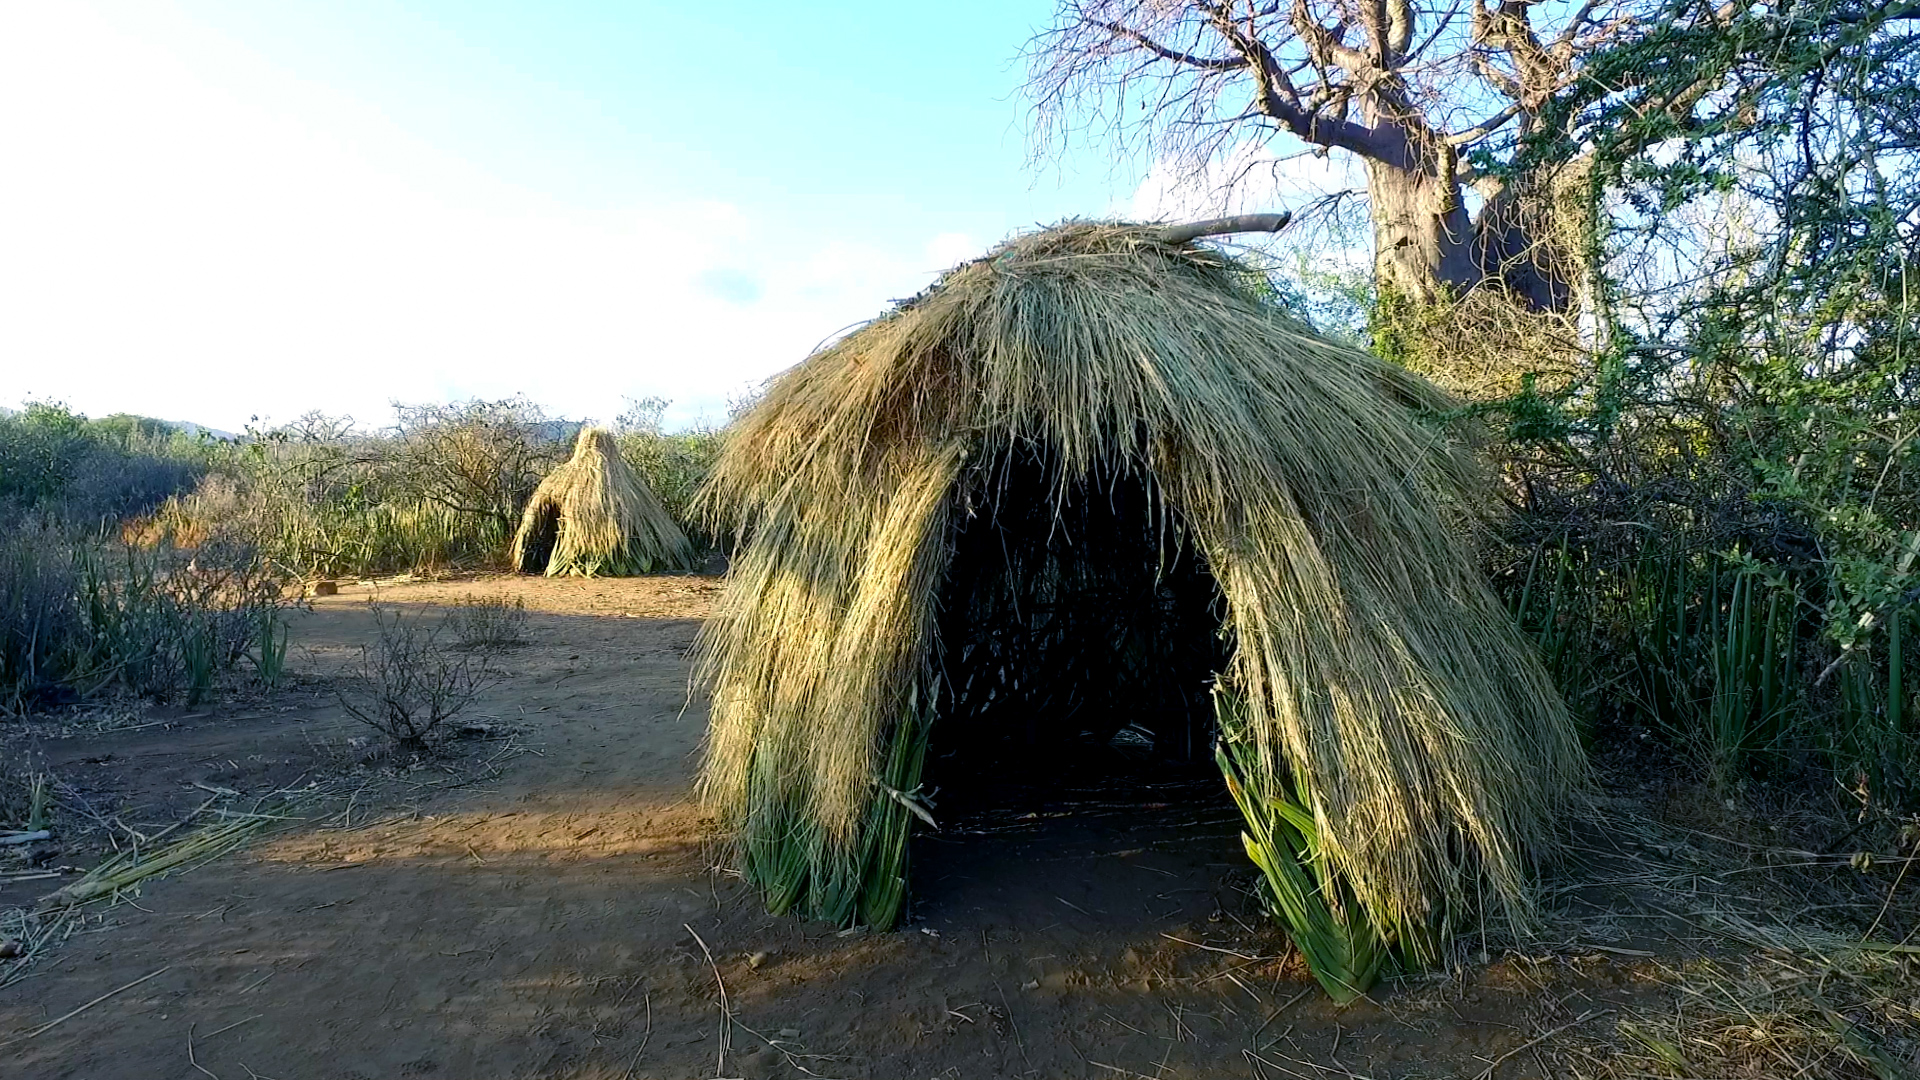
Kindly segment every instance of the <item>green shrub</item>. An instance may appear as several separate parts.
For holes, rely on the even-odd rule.
[[[0,414],[0,507],[33,511],[94,528],[116,525],[123,517],[148,511],[173,494],[190,489],[204,471],[208,451],[206,441],[187,437],[159,421],[124,414],[93,421],[56,403],[29,402],[21,413]]]
[[[710,547],[715,541],[699,523],[690,519],[689,509],[696,491],[705,480],[719,454],[723,436],[721,431],[705,427],[671,434],[662,430],[661,417],[668,402],[662,398],[629,400],[629,407],[616,422],[616,438],[622,456],[643,478],[675,520],[697,544]]]
[[[214,456],[210,472],[192,493],[176,495],[129,531],[139,542],[194,546],[222,536],[252,544],[290,574],[308,578],[363,576],[501,565],[522,503],[547,465],[564,453],[566,444],[553,440],[572,426],[549,420],[525,402],[508,401],[400,408],[401,423],[387,433],[364,433],[348,419],[313,414],[271,431],[252,431]]]
[[[285,579],[255,549],[231,542],[211,543],[189,554],[167,549],[140,549],[106,542],[43,518],[20,520],[0,529],[0,708],[17,713],[83,700],[116,687],[161,701],[181,699],[192,705],[211,696],[244,665],[277,679],[285,638],[279,634]]]

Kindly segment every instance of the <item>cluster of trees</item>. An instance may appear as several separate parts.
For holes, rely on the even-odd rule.
[[[216,536],[240,537],[292,574],[308,578],[386,574],[436,568],[493,566],[502,562],[522,509],[543,476],[567,456],[582,422],[553,417],[531,400],[520,398],[396,406],[393,424],[378,430],[363,429],[350,418],[311,413],[287,424],[210,446],[205,477],[193,491],[176,494],[136,529],[144,540],[192,544]],[[715,431],[666,433],[658,425],[665,401],[635,401],[616,425],[622,451],[662,497],[671,512],[680,517],[719,445]]]
[[[187,434],[177,426],[149,418],[120,414],[93,421],[55,402],[28,402],[21,411],[0,414],[0,507],[17,514],[26,511],[101,521],[149,511],[162,500],[195,482],[203,469],[210,440]]]
[[[300,579],[501,565],[522,507],[547,470],[567,455],[580,422],[553,418],[527,399],[396,406],[392,425],[367,431],[347,418],[311,413],[289,424],[226,438],[132,415],[91,420],[55,403],[30,403],[20,412],[0,414],[0,715],[124,688],[153,697],[202,697],[236,672],[277,673],[277,613],[286,583]],[[658,425],[664,401],[636,401],[619,424],[621,448],[679,515],[718,449],[717,433],[666,433]]]

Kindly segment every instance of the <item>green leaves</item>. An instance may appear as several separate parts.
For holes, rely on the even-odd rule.
[[[744,877],[759,890],[769,911],[777,916],[796,909],[804,916],[838,924],[888,929],[896,924],[904,907],[908,881],[908,844],[915,817],[926,819],[925,801],[918,792],[937,692],[922,693],[917,683],[911,688],[887,739],[882,774],[876,778],[853,860],[843,859],[825,839],[819,823],[791,804],[758,801],[776,786],[762,774],[773,762],[771,755],[761,755],[755,760],[749,816],[741,835]]]
[[[1241,839],[1249,857],[1262,873],[1271,913],[1283,923],[1316,978],[1334,1001],[1344,1005],[1366,994],[1391,958],[1391,941],[1372,921],[1319,849],[1317,824],[1302,792],[1288,776],[1274,775],[1243,736],[1244,724],[1237,721],[1238,701],[1226,692],[1215,691],[1222,735],[1215,748],[1216,762],[1247,825]]]

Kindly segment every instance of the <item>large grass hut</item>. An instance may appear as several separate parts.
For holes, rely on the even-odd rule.
[[[618,576],[693,569],[696,561],[695,548],[643,480],[621,456],[610,433],[588,426],[579,433],[572,455],[543,479],[525,508],[511,548],[511,560],[516,571],[549,575]]]
[[[905,890],[907,830],[930,815],[918,788],[929,749],[1044,733],[1050,725],[1121,727],[1147,706],[1155,742],[1218,747],[1217,758],[1248,821],[1246,840],[1282,915],[1326,982],[1357,993],[1390,946],[1422,952],[1462,920],[1527,916],[1530,870],[1584,767],[1564,706],[1529,645],[1479,575],[1467,533],[1484,495],[1473,459],[1438,426],[1450,400],[1419,377],[1314,334],[1271,301],[1263,278],[1215,249],[1149,226],[1072,223],[1010,241],[783,374],[735,428],[700,499],[707,513],[741,540],[721,606],[702,638],[702,667],[714,695],[701,786],[737,839],[741,867],[773,909],[886,927],[897,919]],[[1080,687],[1071,720],[1058,695]]]

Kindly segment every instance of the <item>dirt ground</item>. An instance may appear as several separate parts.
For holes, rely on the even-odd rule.
[[[911,920],[894,933],[849,932],[765,914],[737,878],[713,866],[712,832],[690,792],[706,707],[689,693],[688,650],[718,590],[717,578],[590,580],[494,578],[381,586],[382,601],[421,610],[469,596],[522,598],[531,613],[531,642],[503,657],[510,675],[466,714],[493,730],[458,746],[451,765],[408,771],[365,760],[365,732],[343,715],[324,680],[372,637],[366,587],[351,587],[297,617],[292,663],[305,677],[277,696],[126,730],[41,739],[35,751],[81,791],[114,793],[129,821],[171,821],[223,789],[245,796],[327,780],[302,821],[231,855],[106,906],[0,995],[0,1075],[29,1078],[595,1078],[1283,1077],[1546,1076],[1540,1040],[1649,992],[1640,941],[1568,942],[1386,986],[1374,1000],[1336,1010],[1253,914],[1232,805],[1204,783],[1041,792],[1019,805],[977,807],[915,842]],[[49,883],[0,884],[0,906],[29,904]],[[19,1037],[121,987],[122,991],[29,1038]]]

